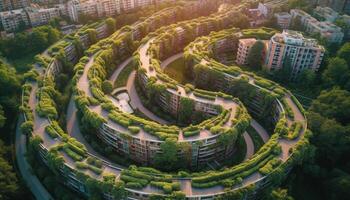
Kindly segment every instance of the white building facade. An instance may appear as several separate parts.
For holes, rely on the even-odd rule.
[[[324,47],[318,44],[317,40],[305,38],[300,32],[285,30],[281,33],[277,33],[271,38],[269,43],[265,61],[265,68],[269,71],[275,71],[281,69],[283,65],[287,58],[289,58],[291,62],[292,70],[292,77],[296,77],[298,74],[304,70],[309,69],[313,71],[317,71],[318,70],[323,59],[324,54],[325,50]]]

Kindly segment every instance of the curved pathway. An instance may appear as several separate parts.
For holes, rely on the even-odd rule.
[[[253,141],[249,133],[245,132],[243,135],[246,145],[246,151],[245,160],[249,159],[250,158],[254,155],[256,149],[255,149]],[[258,122],[253,119],[251,121],[251,125],[258,133],[265,143],[269,140],[269,136],[266,131]],[[183,52],[176,54],[162,61],[161,65],[161,69],[163,69],[164,70],[169,64],[182,57],[183,57]]]
[[[33,174],[32,169],[30,165],[26,159],[27,149],[27,139],[25,135],[22,132],[20,128],[21,125],[24,121],[23,114],[20,114],[19,121],[18,119],[16,130],[15,148],[16,150],[16,159],[18,167],[23,178],[27,186],[31,191],[37,200],[49,200],[53,199],[53,198],[39,180],[37,176]],[[37,85],[36,83],[31,83],[32,87],[32,88],[30,96],[29,105],[31,108],[31,110],[35,111],[35,104]],[[37,116],[34,116],[35,122],[37,118]]]
[[[244,132],[243,136],[246,144],[246,152],[245,159],[243,160],[247,160],[253,156],[254,154],[255,149],[253,141],[251,137],[248,133],[249,132]]]
[[[137,71],[133,71],[130,75],[128,79],[126,88],[129,94],[130,98],[130,102],[133,109],[137,109],[144,114],[149,118],[152,120],[157,122],[161,124],[168,124],[170,123],[156,115],[151,111],[144,106],[138,94],[137,93],[135,84],[136,72]]]

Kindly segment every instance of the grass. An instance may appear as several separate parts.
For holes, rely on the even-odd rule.
[[[178,59],[177,59],[169,64],[164,70],[165,73],[170,77],[182,84],[190,83],[191,82],[186,75],[186,68],[185,61],[183,57],[182,57]]]
[[[250,125],[247,129],[248,134],[249,134],[253,141],[254,147],[255,152],[256,152],[264,145],[264,141],[263,140],[256,130],[252,127]]]
[[[116,79],[114,83],[114,88],[116,88],[123,87],[127,85],[127,81],[130,75],[135,68],[136,67],[132,64],[134,63],[129,63],[120,73]]]

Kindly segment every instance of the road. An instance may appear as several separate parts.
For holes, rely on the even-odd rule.
[[[27,161],[25,156],[27,151],[26,142],[26,136],[21,133],[20,126],[23,121],[24,121],[23,116],[21,113],[17,124],[16,131],[16,144],[15,142],[16,156],[17,164],[21,174],[27,186],[31,191],[37,200],[52,200],[53,198],[43,185],[41,183],[37,177],[33,173],[32,175],[32,170],[30,165]]]

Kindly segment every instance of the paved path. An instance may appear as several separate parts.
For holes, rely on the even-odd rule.
[[[269,139],[270,137],[266,130],[255,120],[253,118],[251,121],[251,124],[250,124],[258,133],[264,142],[265,144]]]
[[[130,98],[130,103],[133,109],[137,109],[144,114],[149,118],[152,120],[157,122],[161,124],[168,124],[170,123],[156,115],[144,106],[138,94],[137,93],[135,85],[136,71],[133,71],[130,75],[127,82],[127,88]]]
[[[243,135],[246,145],[246,152],[245,159],[243,160],[248,160],[250,158],[254,155],[254,150],[255,150],[253,141],[250,135],[246,132],[245,131]]]
[[[24,121],[23,116],[21,113],[17,124],[16,131],[16,143],[15,141],[16,156],[17,164],[21,174],[27,186],[31,191],[37,200],[52,200],[53,198],[43,185],[41,183],[37,177],[32,172],[31,166],[30,165],[27,161],[25,156],[27,151],[26,142],[26,136],[21,133],[20,126],[23,121]]]
[[[111,81],[113,85],[114,83],[123,69],[132,61],[132,57],[129,58],[125,60],[125,61],[121,63],[113,73],[109,79],[109,81]]]

